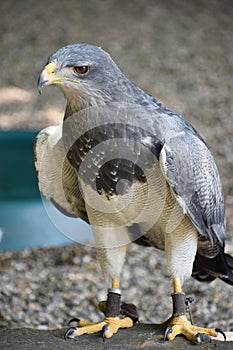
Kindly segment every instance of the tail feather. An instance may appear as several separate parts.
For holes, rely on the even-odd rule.
[[[215,278],[219,278],[228,284],[233,285],[233,257],[227,254],[222,251],[221,250],[216,257],[211,259],[203,256],[197,253],[193,267],[193,271],[192,276],[196,279],[200,281],[209,282],[213,281]]]
[[[232,285],[233,285],[233,257],[231,255],[224,253],[224,257],[226,262],[227,270],[227,277],[220,277],[220,279],[224,281],[224,282],[229,284]]]

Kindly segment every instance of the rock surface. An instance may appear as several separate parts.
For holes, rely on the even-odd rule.
[[[65,330],[46,331],[27,329],[18,329],[12,330],[0,328],[1,350],[68,350],[118,350],[130,350],[145,349],[162,350],[169,349],[190,350],[195,348],[194,345],[182,337],[178,337],[172,342],[163,342],[162,331],[161,327],[158,325],[146,324],[137,324],[131,329],[121,329],[114,337],[103,342],[101,337],[99,334],[87,335],[82,336],[76,340],[70,339],[64,340],[63,335]],[[232,342],[223,342],[206,338],[201,346],[198,346],[198,349],[217,349],[232,350]]]

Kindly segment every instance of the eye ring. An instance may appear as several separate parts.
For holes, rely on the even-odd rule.
[[[88,73],[90,69],[90,67],[86,65],[82,65],[84,66],[74,66],[73,69],[75,73],[79,75],[83,75]]]

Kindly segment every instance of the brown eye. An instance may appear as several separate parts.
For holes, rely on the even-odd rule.
[[[75,66],[74,69],[75,73],[79,74],[83,75],[81,74],[86,74],[89,70],[89,66]]]

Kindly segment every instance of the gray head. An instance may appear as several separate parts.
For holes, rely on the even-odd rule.
[[[67,99],[70,111],[74,112],[86,106],[104,103],[111,101],[117,101],[122,92],[122,88],[131,84],[119,69],[111,58],[109,54],[99,47],[93,45],[83,44],[67,45],[49,56],[48,63],[39,77],[38,88],[40,92],[45,85],[57,84],[61,87]]]

